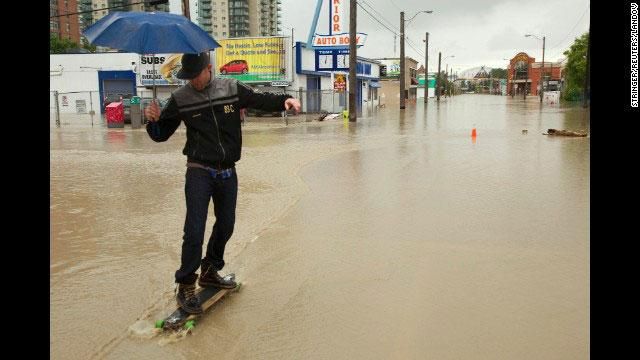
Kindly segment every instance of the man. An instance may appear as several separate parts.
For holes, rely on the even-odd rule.
[[[187,139],[183,152],[187,157],[185,192],[187,213],[185,221],[180,268],[175,272],[175,280],[178,285],[177,303],[187,312],[194,314],[201,313],[202,308],[195,294],[196,278],[201,287],[235,288],[236,283],[221,277],[218,273],[225,264],[223,258],[225,246],[234,229],[238,182],[234,166],[241,156],[241,140],[240,108],[254,108],[270,111],[280,111],[293,109],[296,113],[300,111],[300,102],[289,95],[279,95],[255,92],[248,86],[234,79],[212,79],[209,57],[207,53],[194,54],[184,54],[181,61],[182,67],[176,77],[188,80],[187,84],[173,92],[162,112],[155,100],[144,110],[145,116],[149,121],[145,130],[156,143],[166,141],[183,121],[187,130]],[[212,198],[216,220],[207,245],[205,256],[201,259],[208,208]],[[201,271],[198,279],[198,266]]]

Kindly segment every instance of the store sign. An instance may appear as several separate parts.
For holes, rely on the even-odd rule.
[[[310,31],[308,43],[314,48],[348,48],[350,45],[350,36],[344,9],[347,2],[346,0],[331,0],[325,1],[321,0],[317,0],[316,12],[314,18]],[[319,16],[323,9],[326,2],[325,10],[328,16],[328,25],[329,23],[328,33],[316,33],[318,20]],[[356,46],[360,47],[364,45],[368,34],[358,32],[356,35]]]
[[[216,77],[225,78],[233,78],[243,82],[251,83],[254,82],[272,82],[284,81],[288,78],[286,69],[287,59],[287,45],[284,37],[261,37],[259,38],[234,38],[218,40],[221,46],[215,51],[216,61],[216,67],[215,71]]]
[[[156,86],[177,85],[182,85],[186,83],[185,81],[177,78],[176,75],[181,68],[181,62],[182,54],[156,54],[154,55],[143,55],[140,57],[139,74],[140,84],[144,86],[150,86],[154,85],[154,78]]]
[[[342,74],[337,74],[335,75],[334,84],[334,90],[340,92],[342,92],[346,90],[346,75]]]

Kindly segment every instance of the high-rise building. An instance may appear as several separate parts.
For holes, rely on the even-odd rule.
[[[160,11],[169,12],[169,4],[149,5],[143,4],[143,0],[79,0],[82,6],[88,10],[94,10],[93,12],[86,14],[82,14],[81,31],[105,16],[111,11]]]
[[[254,36],[264,36],[277,35],[281,30],[280,23],[281,0],[197,0],[198,15],[197,22],[204,30],[208,32],[215,38],[241,37]]]
[[[80,35],[78,15],[58,16],[56,15],[62,15],[70,13],[77,13],[78,5],[76,0],[50,0],[50,34],[54,34],[61,39],[66,38],[76,43],[80,43]]]

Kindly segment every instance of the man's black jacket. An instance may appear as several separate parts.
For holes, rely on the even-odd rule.
[[[182,120],[185,124],[187,131],[187,141],[183,150],[189,161],[195,162],[215,168],[230,168],[240,159],[242,142],[241,129],[240,109],[247,108],[253,108],[268,111],[284,111],[284,101],[291,95],[279,95],[268,93],[256,93],[248,86],[234,79],[213,79],[202,91],[198,91],[188,84],[173,92],[168,103],[162,111],[158,122],[148,122],[146,129],[150,137],[157,142],[166,141],[175,131]]]

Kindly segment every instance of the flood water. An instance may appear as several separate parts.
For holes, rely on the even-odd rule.
[[[579,107],[540,104],[537,100],[485,95],[462,95],[427,104],[407,104],[407,109],[381,108],[347,125],[342,119],[292,122],[248,122],[243,128],[243,154],[237,165],[239,188],[235,232],[227,246],[223,273],[234,272],[243,286],[205,313],[190,336],[179,338],[153,332],[153,323],[175,309],[173,274],[179,265],[185,208],[184,195],[185,158],[181,152],[187,137],[183,126],[166,143],[153,143],[143,129],[111,129],[83,120],[64,120],[58,129],[51,120],[50,155],[51,272],[50,277],[50,347],[52,359],[493,359],[585,359],[589,357],[589,220],[590,138],[555,137],[543,135],[548,128],[589,131],[589,112]],[[215,220],[211,207],[205,240]],[[475,126],[477,138],[469,136]]]

